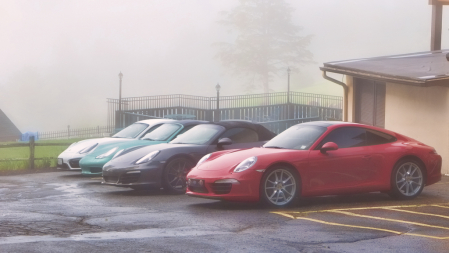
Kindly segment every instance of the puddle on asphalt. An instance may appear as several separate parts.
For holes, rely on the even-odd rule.
[[[83,193],[83,190],[80,188],[79,188],[77,184],[65,184],[55,183],[51,183],[49,184],[45,184],[49,186],[53,186],[57,187],[54,189],[56,190],[71,194],[78,194]]]
[[[159,228],[151,229],[144,229],[127,232],[111,232],[89,233],[78,235],[73,235],[69,237],[41,236],[22,236],[6,237],[0,238],[0,244],[11,244],[20,243],[41,242],[66,241],[82,241],[105,240],[132,239],[154,238],[165,237],[199,236],[210,235],[232,234],[232,232],[205,230],[211,228],[191,227],[184,227],[180,228],[164,229]]]

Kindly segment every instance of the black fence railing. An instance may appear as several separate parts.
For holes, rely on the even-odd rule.
[[[115,130],[114,126],[96,126],[98,127],[82,128],[69,128],[66,130],[54,131],[38,132],[38,139],[42,140],[57,139],[81,138],[101,137],[105,137],[110,135]]]
[[[169,115],[190,115],[199,120],[207,120],[214,121],[226,119],[235,119],[248,120],[260,122],[278,120],[283,120],[318,116],[322,119],[329,117],[337,119],[341,118],[342,101],[342,97],[298,92],[280,92],[276,93],[270,93],[230,96],[219,96],[219,110],[217,110],[217,97],[206,97],[177,94],[169,95],[122,98],[123,117],[121,123],[115,120],[119,118],[119,100],[108,98],[108,126],[114,125],[125,126],[131,123],[145,118],[145,116],[156,118],[163,118]],[[133,116],[132,114],[138,114],[142,116]]]

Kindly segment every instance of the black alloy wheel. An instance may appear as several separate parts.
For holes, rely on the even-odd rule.
[[[184,194],[186,191],[186,176],[188,173],[195,165],[192,161],[186,158],[180,157],[169,161],[166,166],[163,173],[163,185],[166,190],[172,193],[177,194]]]
[[[277,166],[272,169],[266,171],[262,178],[260,188],[260,198],[263,202],[263,203],[273,207],[284,207],[292,205],[296,203],[300,195],[301,183],[298,176],[296,171],[290,168],[283,166]]]
[[[406,200],[415,198],[421,193],[424,187],[425,183],[425,172],[421,163],[415,160],[411,159],[405,159],[398,162],[395,166],[392,172],[391,179],[391,188],[388,194],[393,198]]]

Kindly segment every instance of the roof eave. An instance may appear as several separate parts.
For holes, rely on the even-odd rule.
[[[426,84],[426,80],[420,80],[404,78],[399,77],[395,76],[390,76],[382,75],[374,73],[367,72],[355,70],[345,69],[332,67],[328,66],[323,66],[325,67],[320,67],[320,70],[324,71],[329,72],[347,75],[355,77],[369,79],[378,81],[389,82],[399,83],[404,84],[416,86],[420,86],[424,87],[429,85]]]

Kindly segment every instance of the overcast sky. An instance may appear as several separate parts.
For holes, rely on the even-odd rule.
[[[217,61],[213,57],[215,53],[212,43],[226,40],[229,36],[224,28],[215,23],[220,17],[218,12],[229,10],[238,4],[238,0],[100,0],[53,1],[47,0],[3,0],[0,9],[0,107],[22,131],[64,130],[69,124],[72,128],[106,125],[107,98],[118,98],[118,73],[123,72],[123,97],[146,96],[178,93],[192,95],[215,96],[215,83],[220,82],[222,95],[233,95],[246,93],[239,80],[227,75]],[[310,47],[316,63],[303,67],[299,73],[292,73],[292,88],[299,91],[305,87],[324,84],[319,68],[325,62],[340,60],[425,51],[430,50],[431,7],[426,0],[287,0],[295,9],[294,22],[304,28],[303,35],[314,34]],[[275,91],[286,91],[286,77],[280,76],[271,87]],[[443,20],[443,48],[447,48],[449,37],[447,13]],[[343,93],[338,89],[331,89],[336,96]],[[260,89],[252,93],[261,93]]]

